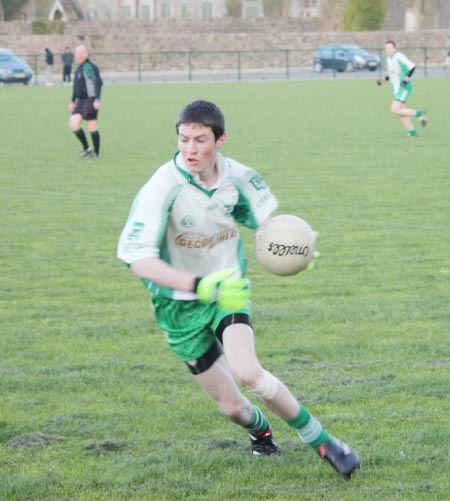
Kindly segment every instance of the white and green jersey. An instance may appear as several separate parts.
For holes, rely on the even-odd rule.
[[[393,87],[393,93],[395,94],[400,88],[400,83],[408,74],[411,69],[415,67],[415,64],[402,53],[397,50],[393,55],[387,57],[387,69],[390,81]],[[412,83],[409,81],[407,87],[410,91],[412,88]]]
[[[158,257],[180,270],[187,271],[197,276],[203,276],[221,269],[236,267],[244,274],[246,262],[236,221],[255,230],[277,208],[278,202],[260,175],[253,169],[221,155],[217,155],[218,178],[216,184],[208,191],[197,175],[191,175],[183,165],[181,155],[176,152],[174,159],[161,166],[140,190],[133,203],[128,220],[120,236],[118,247],[118,258],[128,264],[149,257]],[[197,298],[193,293],[165,288],[144,280],[153,297],[164,297],[181,300],[192,300]]]

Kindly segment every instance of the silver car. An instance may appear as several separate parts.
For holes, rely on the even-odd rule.
[[[0,48],[0,83],[22,83],[26,86],[33,77],[33,72],[29,65],[11,50]]]

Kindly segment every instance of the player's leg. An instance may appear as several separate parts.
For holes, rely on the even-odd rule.
[[[91,151],[88,144],[86,136],[81,126],[83,118],[80,113],[74,112],[71,116],[69,120],[69,128],[75,135],[82,145],[82,150],[79,154],[80,158],[89,155]]]
[[[255,351],[253,330],[250,325],[242,324],[233,324],[226,327],[223,333],[223,343],[225,355],[232,373],[238,381],[262,400],[264,404],[294,428],[301,439],[312,447],[323,458],[330,462],[337,471],[348,478],[355,469],[359,468],[359,457],[357,453],[328,434],[323,428],[318,420],[309,412],[307,408],[299,403],[288,389],[283,382],[269,372],[263,369],[257,358]]]
[[[271,430],[267,419],[258,407],[254,405],[241,393],[231,372],[218,341],[216,339],[214,343],[200,358],[186,363],[198,383],[216,403],[219,409],[227,418],[246,429],[253,440],[252,455],[263,455],[278,454],[278,448],[271,438]]]
[[[218,310],[216,304],[202,304],[196,301],[176,301],[163,298],[153,302],[157,323],[165,333],[167,342],[178,357],[184,361],[198,383],[217,404],[219,409],[227,418],[243,427],[251,434],[258,434],[270,429],[268,421],[259,408],[254,405],[241,393],[225,359],[222,347],[216,337],[214,325],[219,322],[223,314],[219,314],[215,321]],[[271,448],[266,447],[264,451],[253,451],[255,455],[279,452],[275,443]]]
[[[405,103],[397,100],[393,100],[391,107],[391,112],[397,116],[400,120],[408,132],[408,137],[418,137],[417,132],[412,122],[411,117],[415,116],[416,111],[405,107]]]
[[[90,133],[94,150],[92,156],[94,158],[98,158],[100,155],[100,134],[98,130],[97,123],[97,119],[92,119],[94,120],[87,120],[86,125],[87,123],[87,128]]]

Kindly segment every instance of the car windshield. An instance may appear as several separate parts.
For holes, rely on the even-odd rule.
[[[353,54],[366,56],[369,54],[366,50],[359,47],[347,47],[347,50]]]
[[[20,58],[19,57],[15,55],[5,54],[0,54],[0,62],[21,62]]]

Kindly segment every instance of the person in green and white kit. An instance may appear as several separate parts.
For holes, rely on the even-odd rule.
[[[246,262],[237,222],[254,230],[265,221],[278,206],[277,200],[261,176],[253,169],[219,153],[227,139],[223,112],[210,101],[198,100],[184,106],[176,122],[178,149],[173,158],[157,169],[136,196],[118,243],[118,256],[142,281],[151,294],[156,320],[172,350],[186,365],[198,383],[215,402],[223,415],[246,430],[251,440],[252,454],[256,456],[278,454],[279,448],[273,439],[271,427],[265,414],[240,391],[238,383],[252,393],[296,431],[301,439],[306,442],[344,477],[349,478],[360,465],[359,455],[349,447],[327,433],[306,407],[299,403],[282,381],[261,366],[256,354],[250,310],[249,283],[245,277]]]
[[[408,137],[417,139],[418,135],[412,121],[412,117],[416,117],[423,126],[427,125],[428,119],[425,110],[413,109],[407,108],[405,104],[413,89],[413,85],[411,81],[415,68],[415,64],[402,53],[397,50],[395,41],[390,40],[385,43],[385,49],[388,75],[383,79],[378,79],[376,84],[381,85],[385,82],[390,81],[393,88],[393,100],[390,111],[397,116],[408,131]]]

